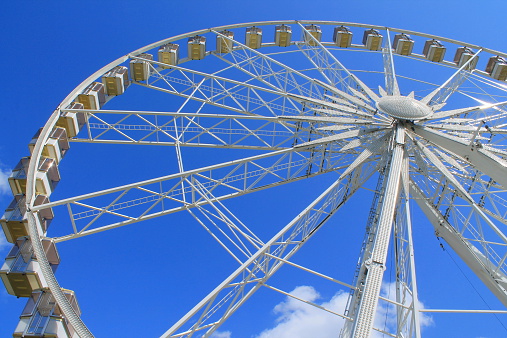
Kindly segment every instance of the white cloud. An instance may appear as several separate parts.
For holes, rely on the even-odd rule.
[[[212,338],[231,338],[231,333],[230,331],[226,331],[220,332],[221,331],[216,331],[209,337]]]
[[[3,232],[3,231],[0,230],[0,253],[7,250],[8,249],[13,245],[7,241]]]
[[[0,195],[9,194],[11,193],[10,187],[8,183],[8,178],[10,175],[11,174],[11,170],[5,170],[0,168]]]
[[[260,333],[256,338],[313,338],[317,336],[322,338],[335,337],[339,334],[345,322],[342,318],[290,297],[287,297],[284,301],[275,306],[273,311],[277,315],[276,324],[273,328],[267,329]],[[312,286],[298,286],[290,293],[293,295],[304,300],[312,302],[332,311],[338,313],[344,313],[348,298],[348,293],[341,291],[337,292],[329,301],[322,301],[319,293]],[[396,311],[394,305],[383,302],[378,306],[375,323],[376,327],[385,328],[391,330],[396,327]],[[393,295],[395,291],[395,283],[383,285],[382,291],[382,295]],[[422,327],[433,325],[433,321],[431,317],[422,313],[420,319]],[[371,337],[380,337],[383,335],[375,331]],[[407,302],[412,301],[407,298]],[[422,303],[419,304],[423,307]]]
[[[9,195],[11,194],[11,190],[8,182],[8,178],[11,174],[11,170],[5,170],[1,168],[2,164],[1,162],[0,164],[0,196],[3,195]],[[0,229],[0,252],[2,252],[10,248],[11,244],[7,242],[7,241],[4,234]]]
[[[278,316],[277,320],[278,324],[274,327],[263,331],[257,338],[314,338],[317,332],[319,337],[336,337],[340,331],[344,321],[342,318],[292,298],[288,297],[285,301],[275,306],[274,311]],[[312,286],[298,286],[290,293],[299,298],[316,303],[332,311],[343,313],[348,298],[348,294],[341,291],[336,294],[327,302],[316,302],[321,298],[318,292]]]

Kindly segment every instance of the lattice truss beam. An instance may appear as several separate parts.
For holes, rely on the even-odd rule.
[[[289,114],[298,115],[300,111],[298,104],[292,101],[287,93],[279,91],[265,88],[252,84],[253,80],[242,82],[230,79],[214,74],[209,74],[181,67],[174,66],[168,71],[162,71],[155,67],[156,62],[152,61],[150,63],[152,70],[151,76],[145,83],[135,82],[137,84],[167,93],[222,108],[233,112],[250,115],[273,116],[281,115],[284,112]]]
[[[323,134],[321,132],[283,121],[274,117],[243,116],[193,113],[126,111],[84,110],[65,110],[84,112],[87,118],[87,133],[73,139],[74,142],[85,142],[150,145],[159,145],[201,147],[272,150],[289,148],[294,145],[308,141],[312,133]]]
[[[346,140],[329,144],[311,145],[275,151],[269,153],[184,172],[75,197],[49,203],[33,208],[37,210],[58,206],[66,206],[70,218],[71,230],[68,234],[60,236],[56,241],[78,237],[164,215],[182,210],[207,204],[210,200],[217,201],[332,171],[343,171],[354,161],[357,151],[353,149],[342,152],[337,151],[346,144]],[[374,153],[367,161],[373,161],[377,158]]]

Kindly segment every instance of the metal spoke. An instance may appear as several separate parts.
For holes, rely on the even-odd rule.
[[[207,204],[203,205],[198,205],[196,209],[199,211],[202,217],[198,217],[196,213],[189,209],[188,210],[192,215],[212,236],[222,246],[241,264],[243,260],[237,256],[241,255],[247,258],[251,256],[253,251],[259,249],[264,243],[247,227],[219,200],[211,194],[211,192],[202,184],[197,179],[192,182],[189,182],[195,191],[206,200]],[[232,247],[227,246],[224,241],[230,242]],[[217,229],[218,233],[213,232],[213,228]],[[206,226],[206,223],[211,224],[211,226]],[[234,253],[237,250],[238,254]],[[222,224],[226,227],[221,226]]]
[[[215,56],[256,80],[261,82],[267,86],[279,91],[301,95],[309,97],[322,98],[324,91],[335,89],[298,71],[266,55],[216,31],[212,31],[222,38],[233,42],[233,48],[229,53],[225,54],[214,53]]]
[[[330,146],[324,144],[315,147],[311,146],[282,150],[180,173],[75,197],[49,203],[32,208],[36,211],[61,205],[71,205],[73,213],[69,215],[72,223],[78,226],[78,232],[56,238],[59,241],[80,237],[176,212],[182,210],[204,205],[209,202],[203,197],[198,195],[195,189],[189,182],[198,181],[219,200],[221,200],[332,171],[340,171],[353,161],[355,152],[347,153],[339,153],[336,143]],[[104,214],[116,219],[116,222],[103,224],[100,220]],[[164,186],[160,192],[160,184]],[[80,229],[79,224],[83,224]]]
[[[384,46],[382,50],[384,66],[385,83],[387,95],[400,95],[400,93],[395,71],[393,53],[393,49],[391,43],[390,31],[388,28],[386,31],[387,38]]]
[[[291,98],[286,92],[262,87],[252,84],[252,79],[249,81],[237,81],[214,74],[210,74],[190,69],[177,66],[172,66],[171,70],[165,73],[153,72],[149,80],[145,83],[135,82],[135,84],[163,92],[226,109],[238,113],[250,115],[273,116],[279,115],[281,111],[292,114],[297,115],[300,109],[294,108],[293,104],[286,100]],[[158,62],[150,61],[151,68],[157,65],[163,65]]]
[[[459,87],[464,83],[474,70],[473,64],[477,62],[478,55],[483,50],[480,49],[468,60],[448,79],[439,87],[433,91],[421,100],[421,102],[426,103],[432,106],[438,105],[446,102],[449,97],[458,90]]]
[[[86,114],[90,133],[84,137],[75,137],[70,141],[79,142],[174,146],[177,142],[179,146],[202,147],[216,147],[246,149],[263,149],[272,150],[290,147],[294,143],[300,143],[308,138],[309,130],[300,128],[296,133],[293,126],[275,117],[194,113],[170,112],[161,112],[90,110],[72,110],[68,109],[67,112],[81,112]],[[105,119],[118,122],[104,123]]]
[[[376,101],[380,98],[368,87],[345,67],[339,61],[332,53],[299,22],[298,23],[304,33],[304,36],[301,43],[297,44],[299,48],[324,76],[330,83],[334,87],[341,90],[343,92],[347,92],[360,98],[364,98],[365,93],[372,101]],[[362,90],[364,94],[357,92],[357,89]],[[338,92],[335,88],[334,92]]]

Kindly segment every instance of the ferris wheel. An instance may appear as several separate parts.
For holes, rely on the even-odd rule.
[[[137,230],[144,243],[160,255],[180,240],[175,229],[186,226],[173,221],[180,214],[188,215],[208,239],[200,254],[218,249],[224,253],[224,261],[212,259],[228,271],[219,283],[210,284],[193,307],[172,302],[182,315],[167,326],[161,337],[209,337],[234,318],[262,289],[300,301],[334,317],[341,337],[369,337],[372,333],[388,337],[421,337],[422,317],[431,312],[421,306],[416,269],[419,255],[413,226],[416,222],[433,232],[503,304],[507,307],[507,237],[503,229],[507,224],[507,109],[507,54],[442,37],[405,30],[365,24],[322,21],[280,21],[229,25],[179,35],[146,46],[115,60],[91,75],[64,99],[29,144],[31,156],[22,158],[9,179],[14,198],[1,220],[3,231],[13,246],[0,272],[7,293],[29,299],[14,333],[19,336],[93,337],[83,320],[76,296],[55,272],[60,262],[59,247],[65,243],[77,243],[120,231],[121,226]],[[299,262],[305,245],[325,227],[351,230],[362,235],[349,272],[328,257],[313,258],[334,267],[335,274],[324,273]],[[339,312],[276,286],[289,268],[347,290],[347,305]],[[71,158],[82,159],[72,165],[111,175],[89,177],[89,183],[64,168]],[[145,168],[137,169],[139,159],[125,155],[138,152],[158,159]],[[390,322],[379,324],[377,314],[380,306],[390,309]],[[356,196],[367,191],[368,201],[361,195],[361,207],[349,208]],[[381,292],[389,274],[394,291],[388,295]],[[336,237],[333,250],[339,251],[349,239]],[[177,280],[177,264],[165,261]],[[116,164],[113,152],[120,152],[124,162]],[[416,208],[426,220],[413,219]],[[209,271],[201,267],[202,279],[208,279]],[[88,254],[97,248],[90,246],[81,253]],[[153,222],[163,222],[155,232]],[[474,312],[446,309],[450,312]]]

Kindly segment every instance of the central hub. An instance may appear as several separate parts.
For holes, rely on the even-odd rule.
[[[376,105],[378,109],[392,117],[397,119],[416,120],[422,119],[432,114],[433,110],[428,106],[418,101],[411,97],[405,96],[382,96],[378,101]]]

